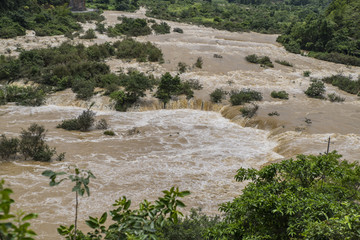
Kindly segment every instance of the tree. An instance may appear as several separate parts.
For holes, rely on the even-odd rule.
[[[173,78],[170,73],[166,72],[161,78],[159,86],[155,95],[155,96],[163,102],[165,107],[167,102],[170,100],[172,95],[176,95],[180,89],[181,85],[180,77],[177,75]]]
[[[324,96],[323,96],[326,90],[325,91],[325,86],[323,82],[323,81],[315,79],[312,82],[308,88],[305,92],[305,94],[309,97],[313,98],[324,99]]]
[[[124,86],[126,93],[126,100],[131,104],[136,102],[140,97],[144,97],[146,94],[145,95],[146,90],[152,90],[153,86],[154,86],[154,82],[152,78],[147,76],[143,73],[134,70],[129,72],[128,75],[124,75],[120,82],[121,85]]]
[[[226,214],[223,222],[208,231],[208,236],[217,239],[349,239],[360,239],[360,206],[358,202],[360,198],[360,167],[358,163],[350,163],[340,160],[341,156],[335,152],[325,155],[312,156],[299,155],[296,160],[291,159],[265,166],[261,170],[240,168],[234,178],[238,181],[251,181],[241,194],[232,201],[221,205],[220,210]]]

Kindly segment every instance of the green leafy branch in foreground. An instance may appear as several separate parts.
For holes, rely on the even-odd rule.
[[[75,168],[74,171],[75,174],[69,174],[65,172],[55,172],[51,170],[47,170],[42,173],[42,175],[50,178],[50,181],[49,185],[51,186],[55,186],[66,180],[70,180],[75,183],[75,185],[72,189],[72,191],[76,193],[76,199],[75,197],[76,202],[75,209],[75,218],[74,225],[71,225],[69,229],[71,228],[71,232],[73,237],[69,239],[76,239],[77,231],[78,206],[78,199],[79,195],[82,196],[86,193],[89,197],[90,195],[90,191],[88,186],[90,182],[90,178],[95,178],[91,171],[87,170],[82,170],[78,168]],[[67,175],[67,176],[57,181],[57,177],[63,175]]]
[[[4,188],[4,180],[0,180],[0,240],[10,239],[33,240],[36,234],[33,230],[29,229],[30,225],[28,221],[37,217],[37,214],[32,213],[24,215],[26,214],[19,210],[14,216],[10,211],[11,204],[15,202],[9,195],[14,192],[8,188]]]
[[[191,193],[188,191],[179,191],[178,188],[173,187],[168,191],[163,191],[164,195],[163,197],[159,197],[154,203],[145,200],[139,204],[139,208],[134,210],[130,210],[131,201],[124,196],[115,201],[113,205],[115,209],[110,211],[110,215],[114,223],[107,228],[104,225],[107,219],[108,214],[105,211],[100,218],[89,217],[86,224],[93,229],[93,232],[88,232],[86,235],[79,231],[78,234],[77,239],[85,240],[102,239],[158,239],[156,234],[158,230],[165,226],[167,224],[176,224],[183,215],[178,209],[178,207],[185,207],[185,205],[182,201],[178,199],[186,196]],[[67,237],[67,239],[72,239],[72,227],[61,226],[58,230],[60,234]]]

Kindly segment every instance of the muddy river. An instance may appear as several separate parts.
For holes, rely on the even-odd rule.
[[[219,204],[230,200],[239,194],[244,185],[232,179],[239,167],[251,167],[258,168],[267,163],[301,154],[317,154],[326,151],[328,137],[331,137],[331,150],[338,150],[347,160],[354,161],[360,159],[360,102],[358,98],[326,84],[327,93],[335,92],[346,99],[344,103],[332,103],[328,101],[307,98],[303,93],[310,84],[310,78],[302,76],[304,71],[311,71],[311,77],[322,77],[340,73],[357,79],[360,73],[360,68],[330,63],[286,52],[276,41],[276,35],[266,35],[254,33],[233,33],[180,23],[168,22],[172,27],[181,27],[185,34],[174,33],[139,37],[138,41],[151,41],[161,48],[164,54],[165,64],[126,62],[116,59],[107,59],[112,71],[134,67],[142,71],[159,76],[167,71],[176,74],[178,61],[184,62],[191,68],[179,76],[183,79],[196,79],[203,85],[203,89],[195,92],[196,99],[189,102],[184,100],[171,103],[167,110],[158,110],[162,107],[150,94],[131,112],[123,113],[112,111],[109,100],[97,95],[90,101],[95,101],[94,109],[97,119],[105,118],[116,135],[112,137],[106,136],[99,130],[88,132],[69,132],[55,127],[61,121],[79,115],[89,103],[78,101],[69,90],[49,96],[46,106],[36,107],[24,107],[12,105],[0,106],[0,133],[15,137],[32,123],[43,124],[47,130],[47,142],[59,152],[67,152],[63,162],[41,163],[19,160],[0,163],[0,175],[14,191],[15,208],[38,213],[40,217],[32,222],[32,227],[39,234],[38,239],[60,239],[55,228],[61,224],[71,225],[73,219],[74,195],[71,191],[71,185],[66,183],[50,189],[47,178],[40,176],[43,170],[64,171],[75,166],[92,171],[96,177],[91,183],[91,196],[80,200],[80,223],[90,215],[97,216],[110,209],[113,202],[124,194],[136,204],[145,198],[155,200],[164,190],[176,185],[184,190],[190,190],[192,194],[184,199],[188,210],[192,207],[201,207],[205,213],[216,214]],[[222,88],[227,91],[234,89],[251,88],[263,93],[264,101],[258,103],[260,110],[254,119],[246,120],[241,117],[238,107],[228,107],[226,100],[223,105],[208,105],[209,95],[215,88]],[[0,54],[17,55],[16,48],[33,48],[55,46],[66,40],[63,36],[49,37],[37,37],[30,34],[10,40],[0,40]],[[246,62],[244,58],[249,54],[266,55],[273,60],[285,60],[292,63],[295,67],[286,67],[275,63],[275,69],[266,69]],[[104,12],[107,26],[115,24],[118,16],[144,17],[144,9],[136,13]],[[269,96],[272,90],[286,90],[289,94],[290,100],[274,100]],[[99,35],[94,41],[74,39],[74,43],[92,44],[118,40]],[[201,70],[191,67],[199,56],[205,61]],[[276,110],[280,115],[271,117],[267,114]],[[85,29],[94,28],[94,24],[84,24]],[[214,54],[220,54],[223,58],[213,58]],[[311,119],[311,123],[306,123],[305,119]]]

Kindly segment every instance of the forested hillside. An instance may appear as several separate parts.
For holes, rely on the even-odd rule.
[[[360,31],[359,27],[360,23],[360,1],[356,0],[334,0],[331,3],[323,14],[309,14],[304,21],[297,22],[288,28],[284,35],[279,37],[278,41],[284,44],[287,50],[296,53],[300,53],[300,49],[304,50],[313,51],[310,55],[321,59],[341,63],[360,66]]]

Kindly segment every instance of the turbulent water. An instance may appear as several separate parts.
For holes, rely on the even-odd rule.
[[[65,162],[43,163],[16,161],[2,164],[0,174],[14,190],[19,208],[39,213],[39,218],[34,225],[43,239],[49,239],[59,224],[71,224],[74,196],[68,182],[53,188],[48,187],[48,180],[40,174],[47,169],[55,171],[65,170],[72,165],[91,170],[97,178],[91,182],[91,197],[81,199],[80,216],[96,216],[111,208],[111,204],[121,196],[125,195],[136,202],[148,197],[152,200],[161,195],[161,191],[177,185],[182,190],[189,190],[193,193],[184,201],[191,207],[202,207],[207,213],[215,213],[218,205],[238,195],[241,184],[234,182],[233,177],[239,167],[259,167],[266,162],[281,157],[272,150],[277,144],[267,139],[269,132],[250,128],[244,128],[223,118],[219,113],[189,110],[165,110],[130,113],[98,112],[96,118],[106,118],[116,136],[106,136],[99,130],[86,133],[65,131],[54,127],[63,119],[77,116],[84,109],[65,107],[48,106],[35,108],[27,108],[15,106],[1,107],[2,124],[0,130],[8,135],[17,135],[21,129],[33,123],[43,124],[48,130],[47,137],[49,145],[55,146],[59,152],[66,151],[66,158]]]
[[[117,136],[106,136],[99,130],[88,132],[69,132],[55,127],[62,120],[78,116],[90,103],[77,100],[70,90],[57,93],[48,98],[46,106],[35,108],[10,105],[0,107],[0,132],[10,136],[17,136],[32,123],[43,124],[47,130],[47,140],[49,145],[57,148],[57,152],[67,152],[64,162],[42,163],[18,160],[0,163],[0,175],[13,190],[17,209],[39,213],[39,218],[31,224],[41,239],[59,239],[55,228],[61,224],[71,224],[73,220],[74,198],[69,182],[50,189],[47,178],[40,176],[43,170],[65,171],[74,166],[91,170],[97,178],[91,181],[91,197],[82,198],[80,204],[80,216],[82,223],[89,215],[96,216],[110,209],[113,202],[124,194],[136,203],[146,198],[153,200],[162,195],[161,191],[177,185],[182,190],[189,190],[193,193],[184,200],[188,207],[202,207],[205,213],[217,214],[218,205],[240,194],[243,184],[235,182],[233,178],[238,167],[259,167],[272,161],[292,157],[299,153],[316,154],[326,151],[328,137],[332,137],[330,150],[338,150],[347,159],[352,161],[360,159],[360,103],[357,96],[345,93],[332,86],[326,85],[327,93],[335,92],[346,99],[344,103],[332,103],[328,101],[307,98],[304,93],[310,83],[310,78],[303,77],[303,71],[311,71],[311,77],[319,78],[336,74],[344,74],[357,78],[360,73],[360,68],[331,63],[289,53],[275,41],[277,36],[252,33],[233,33],[179,23],[167,22],[173,27],[181,27],[185,34],[176,33],[138,37],[138,41],[151,41],[161,48],[164,54],[165,64],[126,62],[116,59],[106,60],[113,72],[131,67],[159,76],[168,70],[176,75],[178,61],[185,62],[189,67],[188,71],[179,76],[183,79],[196,79],[203,85],[203,89],[195,92],[196,100],[189,101],[183,100],[169,104],[167,110],[154,110],[162,107],[149,94],[136,109],[140,112],[121,113],[112,111],[109,99],[99,96],[94,97],[97,119],[105,118]],[[234,89],[250,88],[263,92],[264,101],[257,103],[260,108],[256,117],[247,121],[240,116],[239,107],[225,107],[208,104],[209,94],[216,88],[222,88],[227,91]],[[30,35],[8,40],[1,40],[0,53],[16,55],[16,48],[22,47],[26,49],[41,47],[56,46],[67,39],[61,36],[53,37],[38,37]],[[250,54],[267,55],[272,59],[286,60],[295,66],[287,67],[275,63],[275,69],[265,69],[245,61],[245,56]],[[144,17],[144,12],[124,13],[108,11],[104,13],[107,25],[115,25],[118,16]],[[99,34],[96,40],[74,40],[73,44],[81,42],[87,45],[117,40]],[[287,101],[271,99],[270,92],[274,90],[286,90],[291,98]],[[200,55],[204,59],[203,69],[197,69],[192,66]],[[268,113],[278,111],[280,116],[269,117]],[[85,29],[94,28],[94,24],[86,24]],[[213,58],[214,54],[220,55],[224,58]],[[213,110],[215,112],[194,110],[189,109]],[[305,123],[306,118],[311,119],[311,123]]]

